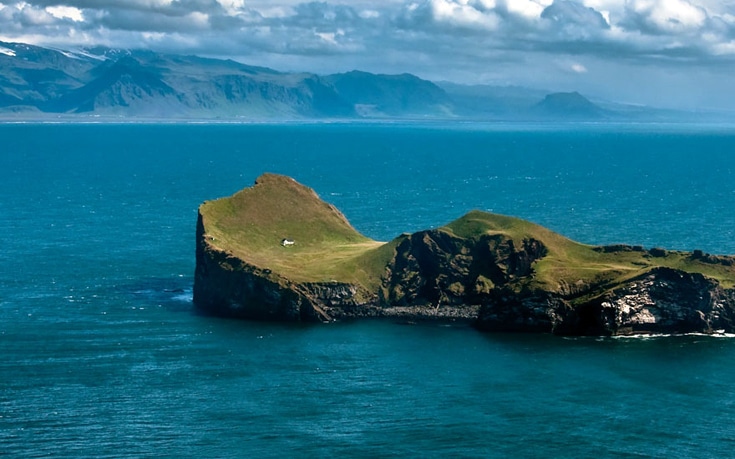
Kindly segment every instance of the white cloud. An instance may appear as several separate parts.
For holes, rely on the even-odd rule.
[[[152,42],[158,42],[163,41],[166,37],[167,35],[163,33],[151,32],[142,32],[141,35],[145,41]]]
[[[629,0],[626,5],[630,13],[635,16],[641,21],[656,31],[672,33],[691,31],[696,30],[704,26],[707,18],[707,13],[705,9],[701,7],[684,0]]]
[[[190,13],[186,16],[189,20],[191,25],[195,27],[203,28],[207,28],[209,25],[209,15],[198,11],[195,11]]]
[[[242,11],[245,7],[245,0],[217,0],[218,3],[226,10],[229,15],[235,15]]]
[[[21,24],[29,26],[46,26],[54,24],[56,18],[45,10],[26,3],[22,3],[17,6],[19,13],[19,17]]]
[[[50,6],[45,8],[47,12],[56,18],[63,19],[70,19],[77,22],[81,22],[84,21],[83,13],[79,8],[66,6]]]
[[[473,2],[466,0],[430,0],[429,4],[432,17],[436,22],[458,27],[491,30],[496,29],[499,24],[499,19],[494,12],[478,9]]]
[[[281,18],[285,18],[293,14],[293,10],[291,8],[280,6],[274,6],[270,7],[259,8],[257,11],[259,15],[265,18],[271,18],[276,19]]]
[[[146,6],[163,7],[171,5],[173,2],[173,0],[137,0],[141,5]]]
[[[716,43],[712,48],[714,54],[720,56],[730,55],[735,56],[735,40],[730,40],[732,41],[726,42]]]
[[[539,19],[544,9],[554,3],[550,0],[540,0],[536,1],[532,0],[510,0],[505,3],[507,10],[511,13],[529,20],[534,20]]]
[[[326,33],[319,33],[315,32],[316,37],[317,36],[327,43],[334,45],[337,45],[336,36],[337,38],[338,33],[334,32]],[[343,35],[344,33],[340,34]]]
[[[379,11],[373,10],[367,9],[369,10],[362,10],[359,14],[361,18],[366,19],[372,19],[379,18],[381,15]]]
[[[587,73],[587,68],[583,65],[579,63],[572,63],[570,67],[571,70],[576,73]]]
[[[12,19],[14,14],[14,10],[7,6],[0,3],[0,24],[10,22]]]
[[[72,36],[69,20],[79,23],[77,32],[85,31],[88,38],[108,39],[110,30],[120,30],[121,46],[125,46],[125,35],[133,44],[141,32],[175,34],[179,37],[189,37],[188,43],[204,43],[202,32],[215,30],[222,36],[221,47],[229,43],[248,44],[250,34],[256,42],[262,34],[256,33],[255,27],[266,27],[279,33],[273,38],[282,40],[285,47],[296,51],[301,47],[288,45],[309,34],[336,34],[337,29],[342,29],[351,42],[361,49],[381,51],[417,46],[416,53],[431,53],[431,48],[461,49],[462,54],[479,56],[493,49],[503,52],[515,50],[590,54],[609,53],[624,57],[663,56],[675,49],[703,55],[721,56],[735,35],[735,8],[716,0],[493,0],[386,0],[381,2],[330,0],[319,2],[304,2],[296,0],[176,0],[65,0],[62,5],[55,0],[3,0],[6,7],[0,9],[0,29],[6,34],[47,36],[50,42]],[[465,42],[467,34],[476,34],[473,42]],[[260,40],[253,45],[261,47],[268,45]],[[220,55],[229,51],[223,48],[215,51]]]

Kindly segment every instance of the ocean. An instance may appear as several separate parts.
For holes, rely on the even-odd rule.
[[[578,338],[477,332],[466,325],[447,323],[408,325],[382,320],[307,325],[235,321],[197,315],[193,308],[194,236],[198,204],[249,187],[263,171],[290,175],[342,210],[357,229],[373,239],[388,240],[404,232],[441,226],[474,208],[521,217],[588,244],[622,243],[735,255],[735,128],[726,125],[594,124],[499,124],[426,122],[357,124],[0,124],[0,455],[13,458],[268,457],[588,457],[722,458],[735,452],[735,337],[663,336],[637,338]]]

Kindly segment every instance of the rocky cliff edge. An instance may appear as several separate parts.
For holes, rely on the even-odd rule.
[[[337,209],[321,200],[312,190],[287,177],[267,173],[257,179],[255,185],[230,197],[202,203],[197,224],[194,299],[197,309],[210,314],[255,320],[324,321],[356,317],[400,317],[406,320],[443,319],[472,321],[479,329],[497,331],[546,332],[567,335],[617,335],[659,333],[735,333],[735,257],[715,256],[698,251],[682,252],[622,245],[596,247],[577,243],[540,226],[516,218],[474,211],[443,227],[400,236],[384,244],[360,235]]]

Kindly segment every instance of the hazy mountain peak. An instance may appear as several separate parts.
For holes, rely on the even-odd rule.
[[[545,115],[556,116],[566,118],[598,118],[604,116],[604,111],[598,106],[582,95],[578,92],[559,92],[546,95],[543,100],[534,107],[534,112],[541,115]]]

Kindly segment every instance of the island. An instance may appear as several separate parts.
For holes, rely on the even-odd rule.
[[[394,317],[402,321],[439,320],[469,321],[480,330],[553,333],[560,335],[606,336],[640,334],[735,333],[735,257],[626,245],[593,246],[575,242],[542,226],[517,218],[474,210],[443,227],[401,235],[388,242],[377,242],[359,233],[336,207],[322,200],[313,190],[284,175],[263,174],[250,186],[229,197],[204,202],[199,209],[196,233],[195,307],[205,314],[255,320],[322,322],[367,317]]]

